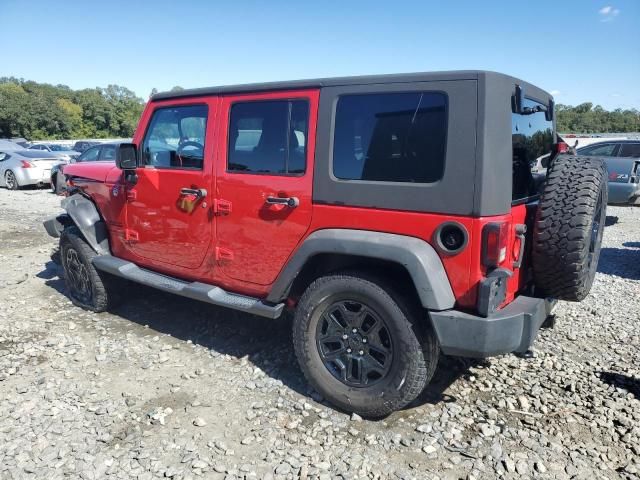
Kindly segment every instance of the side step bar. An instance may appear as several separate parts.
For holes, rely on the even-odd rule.
[[[273,319],[278,318],[281,314],[284,307],[283,303],[273,305],[265,303],[260,299],[229,293],[219,287],[199,282],[188,282],[140,268],[133,263],[108,255],[101,255],[94,258],[92,262],[96,269],[145,285],[164,291],[212,304],[222,306]]]

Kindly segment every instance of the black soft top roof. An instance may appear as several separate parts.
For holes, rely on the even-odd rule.
[[[151,101],[163,100],[188,97],[238,93],[246,93],[328,87],[337,86],[396,83],[406,83],[428,81],[466,80],[485,80],[489,82],[493,78],[509,79],[516,83],[536,88],[521,80],[496,72],[477,70],[469,70],[467,71],[452,71],[392,74],[356,76],[314,79],[289,81],[259,83],[224,86],[218,86],[159,93],[151,97]]]

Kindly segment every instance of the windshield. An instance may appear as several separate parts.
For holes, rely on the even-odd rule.
[[[48,145],[49,149],[52,151],[60,152],[61,151],[67,151],[68,149],[67,147],[60,145]]]

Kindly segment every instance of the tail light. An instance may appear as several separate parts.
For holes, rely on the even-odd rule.
[[[36,166],[31,163],[25,160],[21,160],[22,168],[33,168]]]
[[[563,142],[558,142],[556,145],[556,153],[559,154],[566,153],[569,149],[569,147],[567,143]]]
[[[508,223],[502,222],[492,222],[485,225],[483,229],[482,260],[483,265],[490,268],[497,267],[506,260],[508,240]]]

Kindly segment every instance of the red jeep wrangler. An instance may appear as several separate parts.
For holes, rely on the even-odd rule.
[[[509,76],[480,70],[341,78],[196,89],[157,94],[148,102],[132,143],[118,146],[116,161],[70,165],[64,168],[69,192],[62,205],[67,212],[44,222],[48,232],[59,238],[67,292],[76,305],[98,312],[108,309],[123,278],[182,296],[275,319],[286,309],[294,310],[294,345],[303,373],[318,392],[341,408],[372,417],[383,416],[412,402],[434,374],[439,353],[477,357],[527,351],[556,299],[579,301],[588,294],[596,272],[607,204],[606,171],[600,160],[557,155],[563,145],[556,142],[553,99],[547,92]],[[530,173],[538,156],[555,154],[545,177]]]

